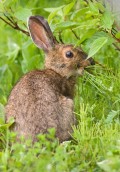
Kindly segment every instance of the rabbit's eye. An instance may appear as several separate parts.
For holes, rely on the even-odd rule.
[[[66,54],[67,59],[68,58],[72,58],[73,57],[73,53],[71,51],[67,51]]]

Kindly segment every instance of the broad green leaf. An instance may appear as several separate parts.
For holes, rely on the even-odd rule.
[[[116,38],[120,39],[120,32],[119,32],[115,35],[116,37]]]
[[[22,67],[23,73],[25,73],[36,68],[37,68],[37,69],[41,67],[41,64],[43,64],[43,61],[44,59],[39,51],[39,49],[38,49],[33,45],[35,44],[28,44],[28,40],[27,42],[23,44],[22,51],[22,56],[23,58],[22,63]],[[29,48],[29,52],[28,50]]]
[[[113,38],[112,37],[111,38],[109,34],[108,36],[108,33],[102,31],[98,32],[100,31],[96,32],[92,37],[90,37],[87,41],[88,46],[87,44],[88,50],[90,49],[90,45],[97,39],[99,38],[106,37],[108,38],[108,40],[107,44],[110,45],[114,42]]]
[[[55,25],[55,30],[57,30],[61,29],[61,30],[75,27],[79,25],[79,23],[75,22],[65,21],[67,22],[62,22],[58,24]]]
[[[104,11],[105,10],[104,3],[102,3],[99,1],[98,3],[97,1],[97,5],[99,9],[99,11]]]
[[[6,56],[8,56],[8,61],[10,62],[14,62],[17,57],[19,52],[19,48],[17,46],[16,49],[13,51],[6,53]]]
[[[98,17],[97,19],[88,20],[86,21],[78,22],[78,26],[73,29],[75,30],[79,28],[88,30],[89,29],[93,29],[93,25],[94,27],[94,28],[98,25],[99,21]]]
[[[20,20],[25,21],[27,21],[28,17],[32,15],[31,9],[23,8],[21,7],[17,9],[15,13],[15,17]]]
[[[101,19],[101,24],[103,28],[107,30],[111,30],[112,28],[112,26],[114,22],[114,18],[111,12],[109,11],[105,11]]]
[[[104,160],[100,162],[97,163],[97,164],[100,168],[106,172],[112,172],[111,166],[110,166],[112,161],[109,159],[105,159],[107,160]]]
[[[9,8],[13,5],[16,5],[17,1],[17,0],[1,0],[0,3],[2,1],[2,3],[3,3],[5,7]]]
[[[70,12],[74,5],[76,1],[77,0],[74,0],[74,1],[70,3],[63,8],[63,11],[65,16]]]
[[[8,122],[9,123],[4,124],[0,124],[0,128],[8,128],[12,125],[13,125],[15,121],[13,117],[11,117]]]
[[[118,115],[120,111],[119,110],[117,111],[113,110],[111,111],[110,111],[105,121],[105,123],[109,123],[113,122],[114,118]]]
[[[91,29],[89,30],[88,30],[85,32],[84,33],[80,39],[76,44],[76,46],[80,45],[82,42],[89,38],[94,34],[96,30],[95,29]]]
[[[4,65],[0,67],[0,79],[3,78],[3,77],[5,73],[8,68],[8,66],[9,65],[5,64]]]
[[[62,5],[62,6],[55,8],[44,8],[45,11],[50,12],[50,15],[48,17],[48,22],[50,23],[53,18],[58,14],[58,15],[62,16],[62,8],[66,5]]]
[[[62,5],[62,6],[55,8],[44,8],[44,10],[51,13],[58,10],[62,9],[65,5]]]
[[[73,20],[77,18],[78,17],[79,19],[82,15],[83,18],[83,14],[84,16],[89,9],[89,7],[86,7],[79,10],[76,10],[72,13],[71,18]]]
[[[107,43],[108,39],[107,37],[101,37],[97,39],[90,45],[90,49],[88,53],[88,58],[93,56],[94,55]]]
[[[55,17],[59,10],[57,10],[51,13],[50,14],[48,17],[48,22],[50,23],[53,18]]]
[[[0,12],[4,10],[4,6],[3,3],[0,2]]]
[[[94,41],[96,41],[94,40],[102,37],[108,37],[108,34],[107,33],[102,31],[100,31],[96,32],[93,36],[94,37],[91,37],[91,40]]]
[[[94,15],[98,15],[99,13],[99,11],[97,3],[95,1],[94,3],[89,1],[89,7],[92,12]]]

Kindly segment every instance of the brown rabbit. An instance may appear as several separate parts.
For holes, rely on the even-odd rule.
[[[74,89],[76,78],[76,76],[82,74],[85,67],[94,63],[92,58],[86,60],[86,55],[81,49],[75,48],[71,45],[58,44],[55,39],[46,20],[40,16],[31,16],[28,21],[29,31],[34,43],[40,48],[44,50],[46,56],[45,61],[45,70],[35,70],[30,72],[23,76],[13,89],[9,97],[8,102],[6,106],[6,121],[8,122],[10,117],[15,117],[15,123],[12,129],[17,132],[18,136],[23,135],[27,138],[30,137],[35,141],[36,139],[36,135],[40,133],[46,133],[49,128],[56,128],[56,136],[59,140],[61,142],[69,139],[72,132],[72,125],[76,125],[76,120],[73,111],[73,103]]]

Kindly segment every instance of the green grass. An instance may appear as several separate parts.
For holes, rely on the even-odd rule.
[[[44,66],[44,53],[34,46],[31,40],[24,34],[11,28],[0,20],[0,101],[0,172],[65,172],[100,172],[104,171],[109,172],[120,172],[120,51],[117,50],[113,44],[120,46],[115,37],[119,32],[113,22],[114,20],[112,14],[100,4],[96,1],[87,3],[83,0],[70,3],[72,1],[66,0],[57,2],[53,1],[45,0],[40,1],[36,0],[34,2],[25,0],[15,1],[7,0],[9,1],[3,1],[5,8],[0,4],[0,10],[3,12],[7,11],[9,15],[13,17],[24,30],[25,28],[24,23],[30,12],[34,14],[40,14],[49,19],[49,22],[54,33],[58,40],[60,39],[59,34],[61,33],[62,40],[66,43],[72,43],[76,45],[80,45],[88,54],[93,54],[95,60],[102,64],[91,68],[91,73],[86,72],[83,77],[78,78],[76,88],[76,95],[74,99],[74,103],[75,107],[74,112],[78,121],[78,125],[73,127],[73,132],[71,141],[60,144],[55,137],[55,129],[50,129],[48,134],[38,136],[39,141],[34,144],[32,144],[31,140],[25,140],[22,137],[20,142],[16,142],[16,133],[10,132],[8,127],[14,122],[12,118],[9,124],[5,124],[4,119],[4,108],[10,91],[22,75],[33,69],[42,69]],[[65,7],[60,7],[59,10],[53,7],[58,7],[65,4]],[[43,9],[48,8],[52,8],[46,10],[50,13]],[[73,31],[77,34],[77,38],[73,32]],[[115,32],[113,38],[112,31]],[[100,41],[104,39],[104,44]],[[12,7],[13,12],[10,11]],[[22,13],[26,11],[26,14]],[[67,20],[67,26],[65,23]],[[23,21],[20,20],[22,17]]]
[[[24,138],[21,138],[21,143],[16,142],[15,137],[16,137],[15,133],[10,133],[5,125],[1,126],[1,133],[4,133],[1,136],[1,142],[0,163],[0,167],[1,171],[24,171],[22,172],[31,171],[47,171],[56,172],[61,171],[70,172],[86,171],[90,172],[97,171],[102,171],[102,169],[109,172],[114,171],[120,171],[120,139],[119,108],[120,100],[117,89],[120,83],[120,79],[119,75],[115,75],[108,73],[109,77],[103,78],[105,75],[105,73],[100,75],[99,77],[92,76],[86,73],[84,77],[79,79],[79,84],[77,88],[77,95],[75,100],[76,114],[78,121],[78,125],[75,127],[73,127],[73,140],[60,144],[54,137],[55,132],[53,129],[49,130],[49,134],[45,135],[39,135],[39,142],[32,145],[31,141],[25,141]],[[110,89],[111,85],[110,81],[112,77],[113,88]],[[99,84],[101,80],[101,86]],[[48,141],[48,137],[50,141]]]

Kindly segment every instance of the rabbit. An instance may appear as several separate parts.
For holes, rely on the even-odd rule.
[[[56,40],[51,30],[47,21],[41,16],[30,16],[28,22],[28,28],[32,39],[36,46],[41,49],[45,52],[45,70],[37,70],[31,71],[24,75],[13,88],[9,96],[7,104],[5,108],[5,119],[7,123],[12,116],[16,120],[12,128],[13,131],[17,132],[18,138],[22,135],[26,139],[31,138],[34,142],[38,140],[36,136],[40,133],[47,133],[49,128],[55,128],[56,132],[56,136],[60,142],[66,141],[70,139],[73,131],[73,127],[77,122],[76,118],[73,112],[74,109],[73,102],[75,86],[77,76],[82,75],[85,68],[90,65],[94,65],[94,60],[91,58],[87,59],[87,55],[79,48],[76,48],[72,45],[59,44]]]

